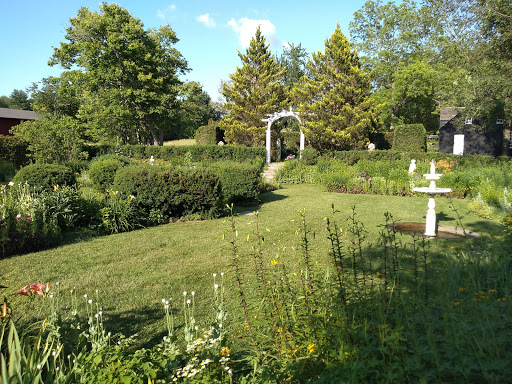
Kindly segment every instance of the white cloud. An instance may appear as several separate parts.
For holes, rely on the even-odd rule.
[[[211,16],[207,13],[197,17],[196,20],[205,25],[205,26],[209,28],[214,28],[216,25],[216,23]]]
[[[274,46],[281,46],[280,40],[277,36],[275,26],[268,20],[258,20],[246,18],[242,18],[237,21],[233,18],[227,23],[233,30],[233,31],[239,35],[239,41],[242,48],[245,49],[249,46],[251,40],[254,36],[258,26],[259,26],[262,33],[265,37],[268,43]]]
[[[157,17],[165,20],[166,19],[176,10],[176,5],[172,4],[163,10],[158,10],[157,13]]]

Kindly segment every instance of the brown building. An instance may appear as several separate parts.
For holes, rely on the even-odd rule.
[[[31,120],[36,120],[42,117],[38,114],[36,112],[24,110],[20,110],[5,108],[0,108],[0,135],[11,135],[10,130],[13,126],[17,125],[24,121]]]

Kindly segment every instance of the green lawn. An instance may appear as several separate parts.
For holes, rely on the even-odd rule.
[[[210,302],[213,284],[212,273],[226,272],[227,284],[232,284],[229,220],[222,218],[210,221],[181,222],[110,236],[88,237],[84,234],[67,235],[64,245],[45,251],[8,258],[0,261],[1,284],[9,287],[2,292],[9,297],[16,317],[24,319],[35,316],[42,318],[48,314],[43,301],[10,296],[23,285],[34,282],[60,282],[61,289],[65,294],[75,285],[80,295],[99,290],[100,302],[104,307],[106,329],[115,332],[121,332],[128,336],[138,332],[140,343],[153,343],[160,339],[164,330],[162,298],[172,298],[180,303],[182,291],[195,291],[198,315],[210,313]],[[358,219],[364,223],[369,239],[375,243],[385,221],[384,212],[391,212],[395,221],[424,221],[427,202],[425,197],[398,197],[325,193],[320,185],[297,185],[261,195],[261,204],[258,208],[260,227],[265,237],[264,247],[271,258],[278,241],[280,246],[287,245],[289,254],[293,254],[292,248],[299,240],[294,232],[297,225],[298,212],[305,209],[306,218],[317,236],[312,242],[312,254],[322,260],[326,257],[328,246],[325,236],[325,217],[330,215],[332,203],[339,212],[340,219],[348,217],[355,205]],[[466,228],[484,235],[492,235],[500,226],[496,223],[479,218],[468,212],[467,201],[454,200],[454,204]],[[251,255],[255,229],[254,216],[240,215],[236,220],[240,243],[240,255],[245,256]],[[440,224],[457,225],[457,215],[449,206],[450,200],[443,198],[437,198],[437,211]],[[234,288],[227,300],[232,326],[240,315]],[[432,240],[432,248],[449,253],[451,246],[468,240]],[[410,236],[402,236],[403,241],[410,241]],[[248,211],[243,206],[237,212]],[[209,319],[198,316],[201,322]]]
[[[173,140],[164,142],[164,146],[185,146],[196,145],[196,140],[194,139],[182,139],[178,140]]]

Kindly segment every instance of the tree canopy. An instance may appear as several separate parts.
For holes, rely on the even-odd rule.
[[[231,81],[223,84],[221,92],[226,99],[226,104],[229,114],[221,123],[221,127],[225,132],[226,141],[233,144],[256,145],[262,145],[265,141],[265,133],[266,127],[262,121],[268,115],[286,106],[286,97],[282,81],[285,71],[273,57],[259,26],[245,53],[237,52],[242,62],[242,66],[237,68],[236,72],[230,75]]]
[[[77,66],[82,73],[81,82],[81,104],[77,115],[87,123],[89,128],[100,136],[121,136],[124,142],[135,139],[141,143],[163,144],[164,127],[172,121],[178,105],[177,98],[181,83],[179,76],[188,70],[186,61],[174,46],[178,41],[175,32],[167,25],[155,30],[147,30],[139,19],[134,18],[127,10],[116,4],[101,3],[99,12],[92,12],[85,8],[80,9],[76,17],[70,19],[70,25],[66,30],[66,41],[55,49],[49,65],[59,65],[68,70]]]
[[[324,52],[313,53],[312,58],[308,63],[309,77],[303,76],[293,91],[292,98],[304,124],[303,129],[306,136],[313,146],[321,150],[332,150],[363,149],[369,142],[369,136],[375,125],[375,119],[372,109],[372,102],[370,98],[370,76],[362,70],[357,52],[341,31],[338,25],[331,37],[325,40],[325,48]]]

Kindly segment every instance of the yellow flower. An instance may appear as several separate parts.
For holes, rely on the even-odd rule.
[[[279,327],[277,331],[279,333],[283,332],[282,331],[282,327]]]
[[[462,304],[458,301],[457,301],[452,304],[455,306]]]
[[[312,354],[315,350],[315,345],[313,344],[309,344],[307,347],[309,353]]]
[[[278,263],[278,261],[276,260],[272,260],[271,262],[272,266],[276,266]]]
[[[461,292],[465,291],[465,288],[464,287],[460,287],[459,290]]]
[[[378,279],[379,278],[386,276],[385,275],[385,274],[379,272],[378,271],[376,275]]]
[[[223,356],[229,355],[230,353],[230,351],[228,347],[222,347],[220,351],[220,354]]]
[[[494,293],[499,292],[495,289],[488,289],[488,292],[490,292]]]

